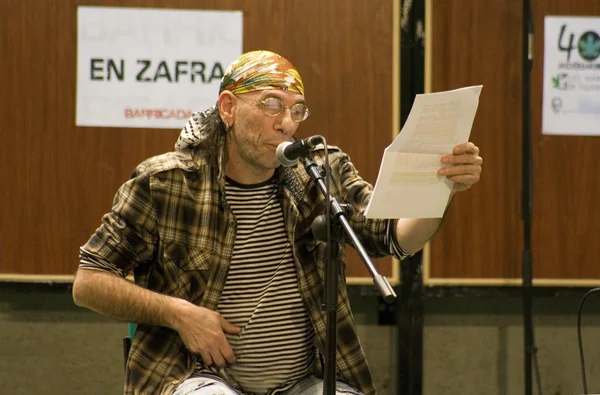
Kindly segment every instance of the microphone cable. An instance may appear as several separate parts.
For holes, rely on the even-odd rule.
[[[600,288],[595,288],[588,291],[583,297],[580,302],[578,313],[577,322],[577,328],[578,342],[580,358],[582,377],[583,386],[584,394],[588,394],[586,375],[585,368],[583,346],[582,342],[581,329],[581,322],[582,312],[585,300],[589,296],[593,293],[600,291]]]
[[[322,137],[322,142],[324,146],[324,162],[323,167],[325,175],[325,186],[326,194],[325,192],[326,204],[326,233],[327,253],[326,257],[328,264],[330,264],[331,258],[331,230],[332,222],[330,217],[331,215],[331,207],[330,184],[330,177],[331,173],[329,164],[328,147],[325,137]],[[338,275],[336,272],[336,276]]]

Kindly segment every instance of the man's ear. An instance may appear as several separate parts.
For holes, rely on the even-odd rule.
[[[226,126],[231,127],[235,120],[235,114],[236,100],[232,92],[226,90],[222,92],[219,96],[218,101],[218,108],[220,116]]]

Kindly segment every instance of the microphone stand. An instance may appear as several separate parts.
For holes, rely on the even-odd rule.
[[[523,129],[522,188],[522,216],[524,231],[524,245],[522,259],[522,287],[524,334],[524,391],[525,395],[533,394],[533,371],[535,367],[536,381],[538,393],[542,395],[542,389],[537,354],[537,349],[534,338],[534,329],[532,309],[533,291],[532,280],[533,276],[530,241],[531,235],[532,200],[532,180],[533,176],[532,153],[532,138],[530,104],[530,77],[533,61],[533,26],[530,0],[523,0],[523,34],[522,38],[523,52],[523,114],[522,125]]]
[[[324,380],[323,395],[336,395],[336,356],[337,334],[337,286],[339,267],[339,243],[342,230],[348,236],[349,241],[356,250],[367,267],[380,294],[387,303],[394,302],[396,294],[386,278],[378,274],[367,253],[349,224],[345,208],[335,198],[329,194],[324,179],[324,172],[310,157],[303,157],[303,163],[306,171],[315,183],[318,189],[327,200],[329,215],[326,219],[328,240],[327,245],[327,264],[324,285],[325,289],[323,309],[326,313],[326,346],[324,373]],[[333,233],[335,240],[330,237]]]

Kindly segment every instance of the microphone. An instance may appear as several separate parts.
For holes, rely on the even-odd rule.
[[[279,144],[276,150],[276,156],[280,163],[285,167],[289,167],[293,166],[298,162],[298,158],[306,156],[316,147],[316,145],[324,141],[323,137],[319,135],[315,135],[304,139],[293,142],[284,142]]]

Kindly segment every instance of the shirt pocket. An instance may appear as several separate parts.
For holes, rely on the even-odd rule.
[[[319,275],[324,282],[325,280],[325,269],[327,265],[327,243],[317,240],[312,240],[306,244],[306,250],[311,258],[313,259],[316,264]],[[337,244],[338,252],[338,282],[345,283],[346,270],[345,257],[345,244]]]
[[[210,270],[210,263],[214,253],[210,250],[195,247],[188,249],[187,254],[183,258],[179,260],[179,268],[184,271],[190,272],[191,271],[200,271],[202,272]]]
[[[165,246],[163,257],[163,267],[165,271],[171,272],[171,274],[166,276],[171,278],[173,295],[189,301],[198,304],[204,293],[213,267],[214,251],[205,247],[193,246],[177,243],[170,243]]]

